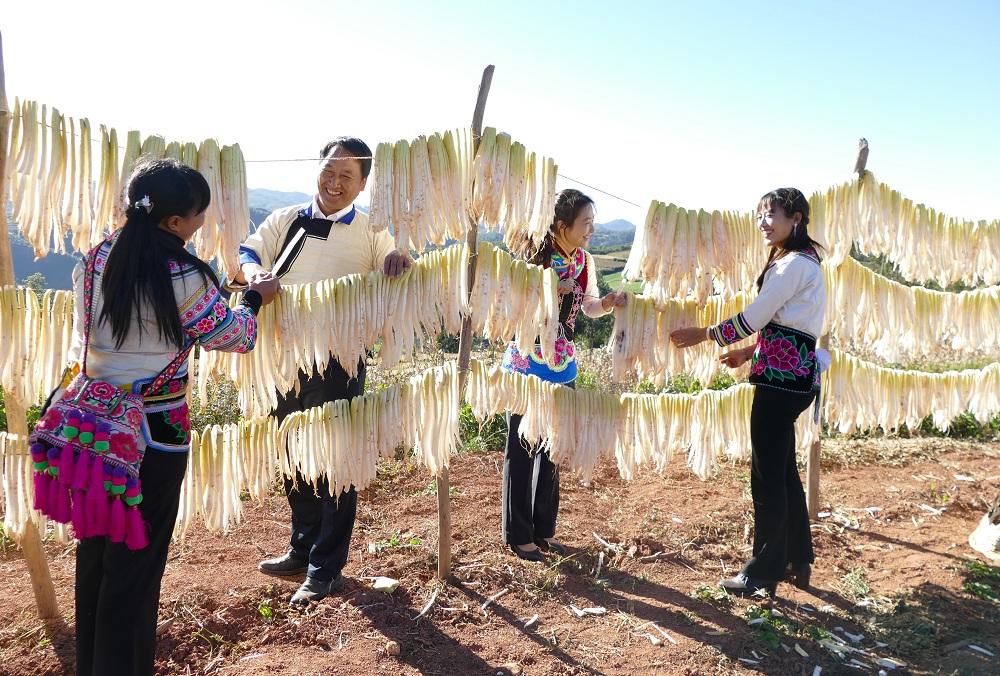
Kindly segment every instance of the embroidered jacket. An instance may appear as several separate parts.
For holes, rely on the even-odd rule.
[[[824,280],[818,257],[813,249],[788,254],[771,265],[766,272],[758,297],[743,311],[710,329],[710,335],[721,347],[736,342],[756,332],[758,339],[751,366],[750,383],[793,392],[809,392],[819,387],[819,368],[816,352],[816,340],[822,329],[826,300]]]
[[[142,311],[142,322],[134,324],[121,348],[116,348],[109,323],[98,320],[103,302],[102,277],[112,244],[106,243],[98,249],[95,265],[94,302],[95,314],[87,360],[88,375],[145,395],[147,423],[144,428],[147,444],[154,449],[170,451],[187,451],[190,426],[186,400],[187,380],[187,364],[182,365],[175,378],[167,383],[160,393],[143,391],[178,352],[177,346],[159,336],[152,308],[147,305]],[[254,311],[244,304],[232,310],[221,296],[218,288],[194,267],[171,260],[168,264],[183,331],[189,338],[198,342],[203,349],[242,353],[252,350],[256,341],[257,327]],[[69,353],[69,364],[77,366],[82,354],[84,327],[84,284],[85,262],[80,262],[73,273],[75,299],[73,337]]]
[[[765,273],[762,287],[756,299],[741,312],[710,329],[712,338],[722,347],[739,341],[760,330],[769,323],[773,322],[817,337],[821,334],[826,304],[826,293],[823,275],[818,258],[813,249],[792,252],[773,263]]]
[[[575,283],[573,291],[560,297],[560,329],[555,345],[554,354],[550,362],[546,362],[542,356],[540,345],[536,344],[530,354],[522,355],[511,342],[503,357],[502,368],[508,371],[535,375],[548,382],[567,383],[574,381],[577,374],[574,339],[578,313],[582,310],[587,316],[598,317],[608,313],[601,306],[596,277],[598,273],[588,252],[579,247],[571,260],[557,253],[553,254],[551,264],[560,280],[572,279]]]

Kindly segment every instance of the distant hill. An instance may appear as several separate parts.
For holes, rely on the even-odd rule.
[[[630,231],[634,233],[636,226],[629,221],[622,219],[617,219],[607,223],[597,225],[596,227],[603,230],[620,231]]]
[[[310,201],[313,195],[299,192],[294,192],[278,191],[260,188],[248,189],[248,203],[251,208],[257,208],[270,211],[283,207]]]

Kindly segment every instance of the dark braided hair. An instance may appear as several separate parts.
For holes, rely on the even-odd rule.
[[[559,192],[556,196],[553,221],[539,249],[527,260],[530,263],[546,267],[550,265],[552,256],[556,249],[554,239],[557,229],[557,224],[561,222],[567,227],[571,226],[583,208],[594,203],[592,198],[578,190],[569,188]]]
[[[800,251],[812,248],[817,250],[822,249],[821,245],[809,236],[807,226],[809,222],[810,210],[809,202],[803,193],[795,188],[789,187],[773,190],[761,197],[757,209],[757,214],[769,209],[780,208],[787,217],[792,218],[797,211],[801,215],[801,219],[794,227],[788,238],[779,245],[772,247],[765,265],[756,282],[758,291],[762,288],[764,277],[767,270],[774,261],[793,251]]]

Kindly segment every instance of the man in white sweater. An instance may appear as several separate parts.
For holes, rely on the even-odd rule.
[[[356,209],[353,202],[364,188],[372,165],[370,148],[358,138],[340,137],[326,144],[320,154],[316,194],[310,203],[275,210],[240,247],[241,271],[235,281],[242,284],[261,275],[273,274],[284,284],[308,283],[355,273],[363,274],[381,269],[388,276],[398,276],[412,264],[408,255],[395,249],[393,238],[387,231],[371,232],[367,216]],[[322,599],[342,586],[341,570],[346,565],[357,505],[356,489],[333,496],[326,478],[312,486],[300,476],[283,478],[291,510],[292,531],[289,551],[277,558],[260,562],[259,571],[272,575],[291,576],[306,572],[306,579],[294,595],[291,602],[304,604]],[[279,393],[278,407],[271,413],[280,420],[291,414],[335,400],[352,398],[363,394],[365,378],[365,360],[360,360],[356,377],[350,379],[342,365],[332,358],[325,372],[318,374],[299,373],[299,392]]]

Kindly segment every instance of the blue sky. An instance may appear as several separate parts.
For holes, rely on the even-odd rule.
[[[350,132],[373,144],[469,124],[480,72],[488,62],[497,66],[485,122],[506,131],[535,151],[555,157],[561,172],[640,203],[639,209],[598,194],[599,219],[641,219],[652,197],[696,208],[748,209],[766,190],[791,183],[809,192],[849,178],[859,135],[871,141],[870,169],[881,179],[916,200],[965,218],[1000,219],[997,160],[1000,156],[1000,2],[703,2],[549,2],[480,4],[467,2],[198,2],[7,3],[2,17],[8,92],[56,105],[66,114],[186,141],[215,136],[223,143],[240,142],[248,159],[310,157],[327,137]],[[249,166],[250,186],[310,191],[314,167],[304,163]]]

